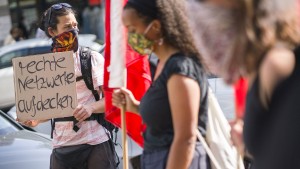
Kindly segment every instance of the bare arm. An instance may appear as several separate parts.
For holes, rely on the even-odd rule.
[[[32,120],[20,121],[17,117],[16,121],[20,122],[19,123],[28,127],[35,127],[41,123],[43,123],[49,121],[49,119],[43,120]]]
[[[273,91],[280,81],[281,81],[290,76],[294,69],[295,65],[295,57],[292,51],[289,50],[283,47],[278,47],[270,50],[263,61],[258,73],[260,78],[260,98],[263,105],[267,108],[268,102],[271,99]]]
[[[73,112],[74,117],[80,122],[81,122],[88,118],[93,114],[91,113],[104,113],[105,109],[105,99],[104,97],[99,100],[98,101],[83,105],[78,105]],[[99,92],[101,95],[102,91],[102,87],[98,87],[100,88]]]
[[[237,149],[239,153],[243,156],[245,152],[245,147],[243,137],[243,129],[244,123],[243,119],[241,119],[237,118],[229,123],[231,127],[230,133],[231,137],[231,140],[234,146],[236,146]]]
[[[167,84],[169,99],[171,108],[172,118],[174,130],[174,139],[172,143],[167,163],[167,169],[171,169],[178,168],[182,169],[187,168],[190,166],[193,156],[195,147],[196,137],[196,131],[198,120],[198,113],[200,105],[200,88],[198,84],[195,80],[179,75],[172,75]]]

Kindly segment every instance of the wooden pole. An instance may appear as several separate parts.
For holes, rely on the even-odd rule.
[[[122,134],[122,138],[123,154],[123,169],[129,169],[129,165],[128,152],[128,145],[127,134],[126,130],[127,132],[126,123],[126,108],[125,106],[127,105],[123,105],[121,109],[121,120]],[[127,73],[126,68],[123,72],[124,82],[123,81],[123,86],[126,86],[126,81]]]
[[[126,122],[125,107],[124,105],[121,109],[121,118],[122,134],[122,139],[123,155],[123,169],[128,169],[129,164],[128,163],[128,144],[127,140],[126,127]]]
[[[106,32],[108,36],[106,43],[110,49],[108,55],[110,51],[110,58],[109,73],[110,71],[108,87],[113,88],[126,87],[126,74],[127,76],[126,69],[126,42],[125,29],[122,23],[122,13],[124,4],[128,0],[106,0],[106,15],[107,25],[106,29],[110,31]],[[126,123],[126,109],[125,105],[121,107],[121,120],[122,136],[123,158],[123,169],[128,169],[128,152]]]

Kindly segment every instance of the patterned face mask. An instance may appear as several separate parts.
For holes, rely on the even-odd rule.
[[[147,27],[144,33],[143,34],[133,33],[128,33],[128,43],[134,51],[135,51],[142,55],[148,55],[152,52],[153,48],[153,44],[154,42],[150,40],[148,40],[145,36],[148,32],[151,27],[152,23],[150,23]]]
[[[52,51],[55,52],[59,52],[72,51],[72,49],[75,53],[78,49],[78,29],[72,29],[72,30],[65,32],[62,33],[52,38],[53,41],[52,46]]]

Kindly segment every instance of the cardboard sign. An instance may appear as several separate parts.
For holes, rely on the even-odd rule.
[[[63,52],[44,54],[31,56],[21,57],[13,59],[14,78],[16,105],[17,115],[20,121],[37,119],[41,120],[62,117],[72,116],[72,111],[76,108],[77,104],[76,85],[73,52],[69,51],[70,52]]]

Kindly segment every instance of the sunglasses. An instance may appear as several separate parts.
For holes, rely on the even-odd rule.
[[[70,4],[66,3],[57,3],[59,4],[55,4],[51,6],[48,17],[48,25],[50,25],[51,17],[53,8],[55,10],[59,10],[63,8],[63,7],[68,8],[72,8],[72,6]]]

